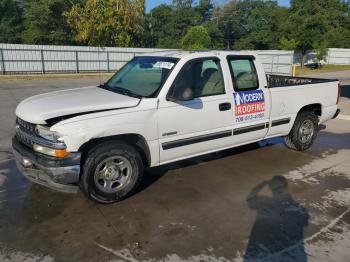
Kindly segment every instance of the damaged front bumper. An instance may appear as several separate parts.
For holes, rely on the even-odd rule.
[[[76,193],[78,190],[78,186],[74,185],[79,181],[80,169],[80,165],[81,153],[74,153],[65,158],[59,159],[34,152],[32,149],[19,142],[15,136],[12,141],[13,148],[13,152],[18,168],[27,179],[33,182],[61,192],[70,193]]]

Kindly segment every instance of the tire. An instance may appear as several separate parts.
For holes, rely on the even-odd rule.
[[[308,111],[304,111],[299,114],[296,119],[292,129],[288,136],[284,137],[285,144],[288,148],[293,150],[300,151],[304,151],[309,149],[313,144],[317,136],[318,128],[318,117],[312,112]]]
[[[130,145],[121,141],[116,141],[114,142],[106,142],[99,145],[88,151],[86,158],[83,164],[82,173],[80,178],[79,185],[83,193],[91,199],[99,203],[107,204],[117,202],[130,196],[136,191],[142,180],[143,174],[143,164],[142,159],[138,151]]]

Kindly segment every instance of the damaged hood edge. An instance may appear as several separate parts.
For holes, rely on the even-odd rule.
[[[138,106],[140,99],[119,94],[97,87],[86,87],[84,88],[80,88],[60,91],[34,96],[24,100],[18,106],[16,110],[16,115],[20,118],[28,122],[35,124],[49,124],[50,120],[53,124],[61,119],[66,119],[81,115],[127,108]]]

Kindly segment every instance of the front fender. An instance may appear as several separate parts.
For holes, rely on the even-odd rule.
[[[144,138],[147,143],[151,154],[152,164],[154,164],[159,158],[159,154],[157,153],[158,147],[158,137],[156,108],[116,114],[103,115],[103,113],[99,113],[84,119],[75,121],[71,121],[67,123],[61,123],[52,127],[51,130],[55,131],[62,135],[68,151],[73,152],[77,152],[83,145],[92,140],[96,139],[121,135],[136,134]]]

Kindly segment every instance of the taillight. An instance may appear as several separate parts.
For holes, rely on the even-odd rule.
[[[337,100],[336,104],[340,103],[339,102],[341,90],[341,86],[339,82],[338,87],[338,91]]]

